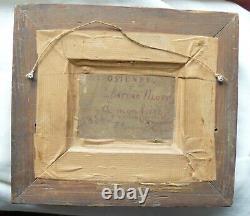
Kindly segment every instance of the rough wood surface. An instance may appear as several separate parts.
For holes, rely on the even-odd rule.
[[[35,31],[39,29],[71,28],[79,24],[94,20],[103,20],[120,26],[126,31],[159,32],[210,36],[219,38],[218,72],[224,74],[227,79],[227,84],[217,87],[216,123],[217,129],[215,140],[217,151],[217,180],[213,182],[191,184],[187,186],[158,186],[152,187],[153,192],[149,194],[145,206],[224,206],[231,205],[233,196],[236,132],[237,102],[237,67],[238,45],[238,18],[236,14],[210,12],[181,11],[162,9],[137,8],[102,6],[58,5],[27,5],[16,7],[15,14],[14,45],[13,76],[12,117],[12,202],[21,203],[75,205],[117,205],[138,206],[135,202],[127,200],[104,202],[100,196],[100,186],[94,182],[80,181],[62,181],[35,179],[34,174],[34,158],[33,135],[35,131],[36,81],[31,82],[23,77],[31,69],[36,58]],[[139,186],[132,184],[128,186]]]

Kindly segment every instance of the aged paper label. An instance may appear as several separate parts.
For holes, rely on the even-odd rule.
[[[175,79],[170,77],[148,76],[122,75],[110,75],[90,74],[80,75],[79,104],[79,121],[78,125],[79,137],[97,139],[145,139],[149,140],[166,139],[171,139],[173,135],[173,129],[175,114]]]

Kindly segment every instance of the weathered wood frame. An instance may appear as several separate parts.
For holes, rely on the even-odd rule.
[[[35,32],[40,29],[71,28],[79,24],[98,19],[113,23],[120,26],[126,31],[148,31],[181,34],[188,34],[215,37],[219,38],[218,65],[218,73],[224,74],[227,79],[226,85],[217,85],[216,94],[216,126],[218,130],[215,136],[217,164],[217,180],[212,182],[194,183],[188,186],[176,187],[166,187],[159,190],[153,187],[147,199],[146,206],[226,206],[231,205],[233,196],[236,132],[237,108],[237,79],[238,35],[238,16],[234,14],[210,12],[192,12],[161,9],[131,8],[126,7],[63,5],[27,5],[17,7],[15,11],[13,80],[12,113],[12,201],[16,203],[55,204],[86,205],[138,205],[137,203],[126,200],[114,200],[104,201],[100,195],[101,187],[93,182],[81,181],[70,181],[35,179],[34,174],[34,156],[33,135],[35,128],[36,92],[36,82],[27,82],[23,78],[30,69],[36,58]],[[136,25],[131,25],[132,20],[136,20]],[[137,187],[137,183],[129,186]]]

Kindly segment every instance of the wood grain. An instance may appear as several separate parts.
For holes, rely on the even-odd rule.
[[[15,12],[14,43],[12,98],[12,202],[17,203],[49,204],[66,205],[98,205],[137,206],[137,203],[128,200],[104,202],[100,195],[100,183],[83,181],[59,181],[38,179],[34,179],[34,158],[33,135],[35,131],[36,80],[31,82],[23,77],[31,69],[36,58],[35,31],[41,29],[68,28],[93,20],[101,20],[113,23],[122,27],[124,31],[160,32],[180,34],[187,34],[219,37],[218,72],[224,74],[227,79],[226,85],[217,86],[216,122],[217,126],[216,138],[217,174],[217,180],[213,182],[191,184],[186,186],[153,186],[145,205],[150,206],[226,206],[231,205],[233,195],[235,156],[236,130],[237,104],[237,67],[238,45],[238,18],[236,14],[209,12],[182,11],[163,9],[137,8],[104,6],[60,5],[26,5],[16,7]],[[137,187],[138,185],[134,183],[129,187]]]

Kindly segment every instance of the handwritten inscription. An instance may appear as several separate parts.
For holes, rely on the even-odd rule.
[[[107,139],[111,138],[124,139],[168,139],[172,138],[173,132],[173,126],[175,110],[174,103],[174,99],[175,83],[174,78],[153,76],[118,75],[85,74],[80,76],[79,123],[78,128],[80,137],[98,139]]]

